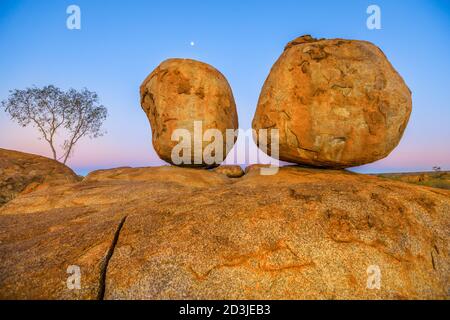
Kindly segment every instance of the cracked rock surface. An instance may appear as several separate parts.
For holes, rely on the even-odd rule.
[[[412,107],[411,92],[400,75],[396,71],[379,48],[367,41],[336,39],[315,39],[310,36],[302,36],[290,42],[272,68],[262,88],[252,126],[257,130],[265,128],[278,128],[280,136],[279,158],[285,161],[323,167],[342,168],[366,164],[386,157],[398,144],[407,125]]]
[[[205,63],[189,59],[168,59],[160,64],[144,81],[140,87],[141,105],[151,124],[153,146],[160,158],[167,162],[174,164],[171,157],[172,151],[178,143],[176,136],[172,142],[172,135],[176,129],[183,129],[189,131],[191,140],[182,143],[191,142],[191,152],[186,158],[190,160],[190,164],[181,164],[185,166],[208,166],[200,156],[198,163],[194,163],[195,149],[198,155],[202,155],[210,141],[203,141],[203,134],[209,129],[217,129],[221,134],[223,141],[222,158],[217,154],[218,159],[215,163],[223,161],[236,140],[230,139],[228,147],[226,143],[226,128],[235,130],[239,127],[235,103],[232,91],[225,77],[213,67]],[[194,121],[201,121],[198,132],[198,136],[194,133]],[[212,136],[204,140],[212,140]]]
[[[273,176],[260,176],[258,167],[250,168],[242,178],[230,178],[221,173],[206,170],[165,166],[150,168],[124,168],[96,171],[80,182],[35,191],[15,198],[0,209],[0,298],[95,299],[335,299],[343,298],[372,299],[448,298],[449,279],[450,191],[419,186],[343,171],[285,167]],[[68,265],[78,265],[81,270],[81,290],[69,290],[66,286]],[[369,266],[378,266],[381,273],[380,289],[367,289]]]

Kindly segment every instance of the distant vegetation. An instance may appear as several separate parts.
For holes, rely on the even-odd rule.
[[[450,190],[450,171],[441,171],[441,168],[439,166],[439,170],[436,170],[434,166],[433,172],[404,173],[396,173],[382,174],[378,174],[378,176],[390,179],[411,183],[419,185]]]

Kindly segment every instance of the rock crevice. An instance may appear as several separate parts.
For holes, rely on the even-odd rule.
[[[99,300],[103,300],[105,295],[106,284],[106,280],[108,268],[109,263],[113,255],[119,239],[120,235],[120,233],[126,220],[127,216],[124,216],[118,225],[116,231],[115,231],[113,239],[101,266],[99,280],[99,287],[97,299]]]

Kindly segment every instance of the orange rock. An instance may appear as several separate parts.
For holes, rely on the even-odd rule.
[[[222,165],[218,167],[213,169],[214,172],[220,173],[225,175],[230,178],[239,178],[243,176],[244,175],[244,171],[240,166],[236,165]]]
[[[411,93],[402,78],[395,70],[380,49],[371,43],[364,41],[337,39],[315,39],[309,36],[302,36],[289,43],[280,57],[274,65],[262,89],[253,121],[253,129],[272,128],[279,128],[280,138],[279,159],[296,163],[316,166],[342,168],[366,164],[385,157],[397,146],[408,122],[412,106]]]
[[[40,156],[21,152],[3,149],[0,148],[0,207],[15,197],[22,192],[27,193],[40,189],[44,189],[52,185],[71,183],[80,180],[76,174],[68,167],[54,160]]]
[[[234,98],[230,87],[225,77],[217,70],[208,64],[188,59],[170,59],[163,62],[145,79],[140,88],[141,104],[150,122],[152,129],[152,139],[154,148],[160,158],[169,163],[173,163],[171,156],[174,147],[179,141],[171,141],[172,135],[175,129],[187,129],[191,135],[191,166],[207,166],[201,158],[199,164],[194,163],[194,154],[195,146],[194,141],[199,144],[200,154],[202,154],[205,148],[210,142],[203,140],[203,136],[195,137],[194,132],[194,121],[202,121],[201,129],[203,133],[208,129],[218,129],[222,134],[224,140],[223,149],[223,161],[231,147],[227,150],[225,142],[225,129],[238,129],[238,120]]]
[[[448,249],[449,242],[450,191],[419,186],[381,178],[335,170],[283,167],[274,176],[262,176],[254,165],[242,178],[231,178],[214,171],[167,166],[156,168],[125,168],[97,171],[78,183],[55,186],[16,197],[0,209],[0,298],[49,299],[394,299],[448,299],[450,260]],[[82,287],[78,290],[68,290],[66,269],[72,265],[80,266]],[[371,289],[366,286],[373,270],[380,270],[380,289]]]

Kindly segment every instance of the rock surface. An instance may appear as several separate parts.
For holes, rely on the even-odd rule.
[[[450,228],[450,191],[430,188],[369,176],[349,173],[345,171],[284,167],[274,176],[261,176],[256,166],[237,180],[213,171],[165,166],[157,168],[123,168],[93,172],[81,182],[57,186],[19,196],[0,209],[0,298],[93,299],[343,299],[414,299],[449,298],[450,272],[449,246]],[[67,267],[75,264],[81,269],[81,290],[67,290]],[[368,267],[379,266],[381,273],[381,286],[380,290],[367,288]]]
[[[272,128],[279,128],[280,140],[279,159],[290,162],[316,166],[340,168],[362,165],[386,157],[399,143],[408,122],[412,107],[411,92],[380,49],[371,43],[364,41],[337,39],[314,39],[307,35],[296,39],[288,44],[283,53],[273,66],[261,92],[253,122],[253,129]]]
[[[238,165],[222,165],[218,167],[213,169],[214,172],[220,173],[225,175],[230,178],[239,178],[243,176],[244,174],[244,170]]]
[[[30,192],[36,189],[42,189],[47,188],[52,185],[55,185],[75,182],[79,180],[78,176],[69,168],[59,162],[41,156],[3,149],[0,148],[0,207],[11,200],[19,194]]]
[[[208,166],[200,157],[199,164],[194,164],[194,149],[200,150],[200,156],[210,142],[204,140],[202,135],[196,139],[198,146],[194,145],[194,121],[202,121],[201,129],[203,133],[209,129],[219,129],[225,142],[225,129],[238,129],[238,121],[235,103],[232,91],[225,77],[217,70],[208,64],[188,59],[170,59],[163,62],[145,79],[140,88],[141,105],[151,123],[153,146],[160,158],[170,163],[177,164],[172,161],[171,155],[173,149],[179,142],[170,140],[175,129],[187,129],[191,135],[191,147],[190,166]],[[223,160],[234,143],[227,148],[224,142],[223,147]]]

